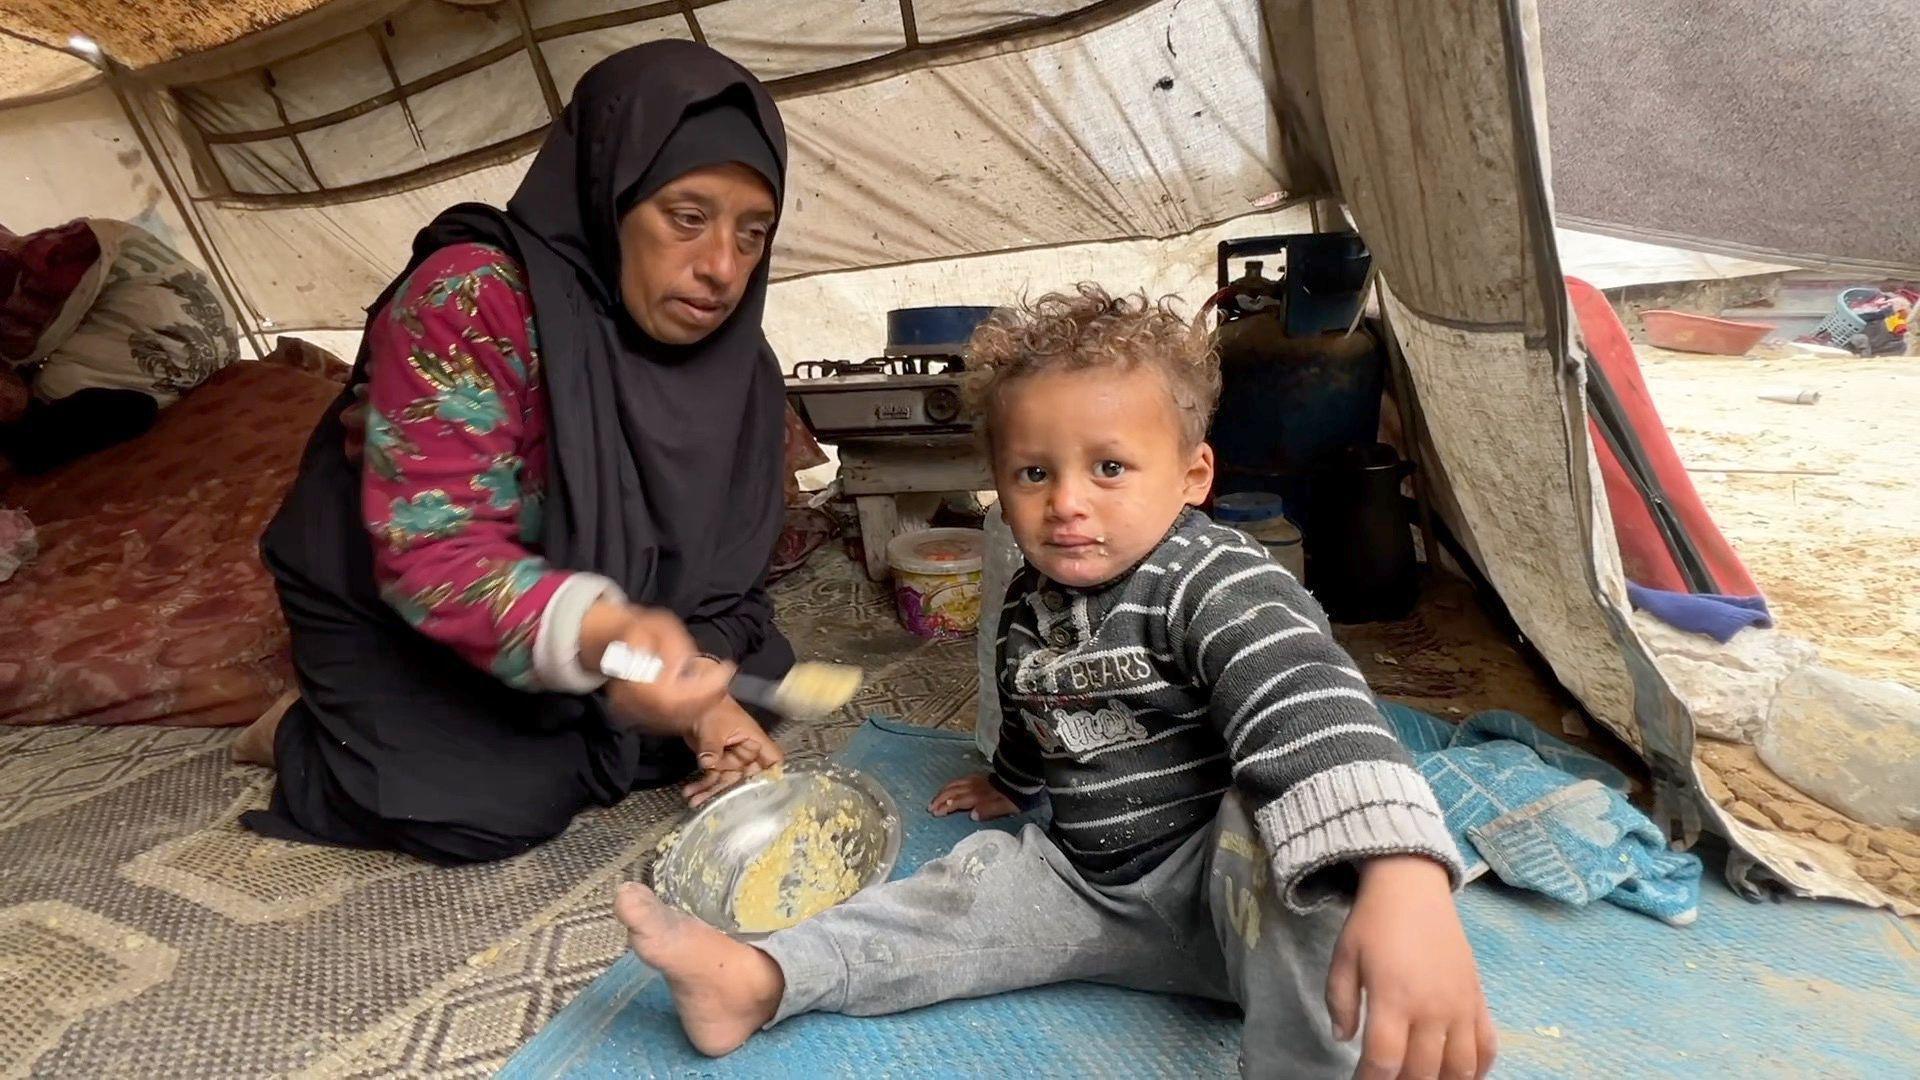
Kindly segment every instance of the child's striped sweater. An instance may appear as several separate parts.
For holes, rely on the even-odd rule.
[[[1001,625],[1001,695],[1005,711],[994,771],[995,785],[1025,805],[1046,794],[1052,803],[1051,837],[1092,882],[1111,885],[1134,881],[1212,820],[1228,787],[1238,788],[1270,851],[1278,894],[1298,910],[1314,906],[1342,883],[1321,872],[1373,856],[1416,852],[1442,862],[1458,884],[1463,868],[1430,789],[1381,717],[1361,674],[1330,636],[1323,614],[1309,594],[1254,541],[1191,510],[1143,563],[1116,581],[1089,591],[1063,588],[1029,569],[1015,579]]]

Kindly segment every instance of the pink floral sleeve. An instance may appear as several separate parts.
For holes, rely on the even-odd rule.
[[[480,245],[458,245],[440,251],[419,266],[370,328],[370,371],[362,512],[374,543],[376,576],[384,599],[414,627],[515,688],[537,689],[532,652],[544,609],[570,574],[551,568],[538,552],[547,444],[531,305],[518,267],[500,251]]]

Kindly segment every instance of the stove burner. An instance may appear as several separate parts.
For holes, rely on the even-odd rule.
[[[962,357],[946,355],[915,356],[881,357],[858,361],[827,360],[798,362],[794,368],[794,377],[802,380],[834,378],[859,375],[880,375],[887,376],[961,374],[965,369]]]

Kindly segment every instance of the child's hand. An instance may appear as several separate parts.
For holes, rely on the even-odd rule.
[[[987,821],[1017,813],[1019,808],[997,788],[993,786],[987,774],[974,774],[951,782],[936,795],[929,808],[935,816],[944,816],[957,811],[971,811],[972,821]]]
[[[1372,859],[1361,865],[1359,891],[1334,953],[1327,986],[1327,1000],[1336,1036],[1344,1042],[1356,1037],[1364,990],[1367,1026],[1357,1078],[1369,1080],[1410,1077],[1468,1080],[1485,1076],[1494,1062],[1496,1033],[1482,993],[1472,953],[1452,901],[1446,871],[1438,864],[1417,855]]]

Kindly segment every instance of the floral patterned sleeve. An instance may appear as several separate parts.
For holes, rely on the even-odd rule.
[[[476,244],[442,249],[419,267],[369,329],[371,345],[362,507],[375,550],[375,573],[383,598],[414,627],[517,689],[541,689],[533,654],[544,611],[574,575],[551,567],[537,552],[546,461],[545,414],[537,393],[538,357],[529,299],[518,267],[500,251]]]

